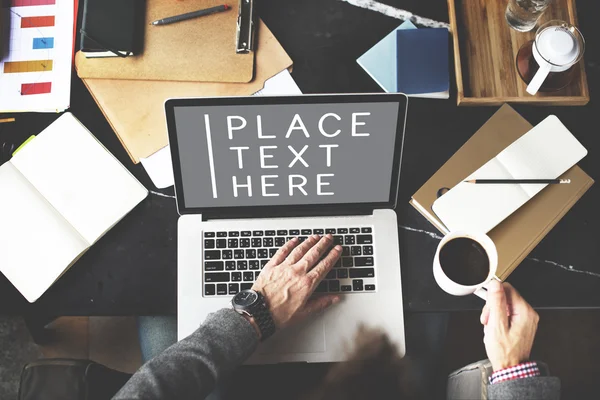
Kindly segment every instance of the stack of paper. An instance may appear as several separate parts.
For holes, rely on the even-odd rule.
[[[264,94],[279,95],[301,93],[288,72],[292,65],[292,61],[278,41],[263,22],[259,21],[257,28],[258,39],[256,54],[256,64],[254,68],[254,79],[248,83],[163,81],[158,80],[106,79],[84,78],[82,79],[135,164],[142,162],[154,184],[159,188],[171,186],[173,181],[169,152],[163,103],[169,98],[190,97],[247,96],[260,91]],[[75,60],[77,69],[81,60],[87,63],[97,61],[80,57]]]

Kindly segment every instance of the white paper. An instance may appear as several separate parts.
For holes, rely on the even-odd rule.
[[[10,26],[10,31],[4,33],[9,35],[8,55],[0,61],[0,112],[40,111],[45,112],[62,112],[70,106],[70,99],[74,21],[74,0],[56,0],[54,5],[10,7],[4,10],[4,26]],[[27,17],[53,17],[52,26],[28,27]],[[34,65],[28,64],[26,68],[36,72],[8,72],[11,68],[10,62],[35,61]],[[50,88],[50,93],[34,94],[48,84]],[[36,86],[22,86],[33,84]]]
[[[159,189],[163,189],[174,185],[174,176],[169,144],[146,158],[140,158],[140,161],[155,186]]]
[[[65,113],[16,154],[11,161],[15,166],[62,216],[71,224],[88,243],[92,244],[146,197],[148,192],[95,138],[71,113]]]
[[[0,270],[6,277],[23,295],[30,302],[34,302],[52,285],[77,256],[89,246],[85,241],[62,216],[58,213],[15,167],[10,161],[0,167]]]
[[[269,96],[292,95],[302,95],[302,92],[290,74],[289,70],[284,70],[265,81],[264,87],[252,95],[254,96]]]
[[[481,179],[556,179],[587,155],[586,150],[556,116],[548,117],[471,175],[464,180]],[[450,231],[462,230],[487,233],[547,186],[543,184],[527,184],[523,185],[503,184],[476,184],[461,182],[433,203],[432,209]]]
[[[155,186],[160,189],[166,188],[174,185],[173,169],[169,145],[161,149],[147,158],[140,158],[142,164]],[[260,90],[252,95],[254,96],[302,95],[303,94],[292,77],[289,71],[286,69],[266,81],[264,87]]]

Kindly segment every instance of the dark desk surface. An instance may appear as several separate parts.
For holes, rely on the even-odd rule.
[[[0,314],[21,314],[34,311],[55,315],[107,315],[174,314],[176,310],[176,236],[177,215],[172,189],[161,191],[168,196],[152,194],[80,259],[36,304],[29,305],[4,277],[0,275]],[[475,309],[483,303],[473,296],[460,298],[447,295],[436,286],[432,274],[432,260],[438,240],[431,236],[435,229],[408,204],[411,195],[494,113],[497,107],[457,108],[453,91],[450,100],[410,99],[398,213],[404,304],[407,312]],[[379,88],[356,63],[357,58],[401,22],[374,12],[357,8],[338,0],[262,0],[259,13],[294,60],[294,77],[304,93],[379,92]],[[553,308],[600,308],[600,249],[598,238],[600,191],[596,184],[508,279],[534,306]],[[594,178],[600,177],[599,106],[596,96],[600,88],[600,47],[595,43],[600,34],[590,2],[578,1],[580,26],[589,43],[585,59],[592,100],[586,107],[514,107],[534,125],[550,114],[556,114],[590,152],[579,165]],[[79,79],[73,76],[71,110],[146,187],[156,191],[140,164],[133,165],[95,103]],[[37,134],[58,115],[26,114],[17,116],[17,123],[0,127],[0,144],[18,144],[31,134]],[[446,1],[393,1],[394,6],[403,7],[417,14],[448,22]]]

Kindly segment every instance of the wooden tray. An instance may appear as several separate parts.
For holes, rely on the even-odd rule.
[[[542,105],[586,105],[589,101],[589,93],[583,58],[574,68],[580,69],[568,87],[556,92],[542,93],[532,96],[526,92],[526,85],[519,76],[515,62],[517,53],[522,45],[535,37],[536,29],[525,33],[515,31],[508,26],[504,15],[508,0],[448,0],[450,22],[453,39],[455,69],[457,85],[457,105],[462,106],[487,105],[499,105],[503,103],[518,103]],[[577,26],[575,0],[555,0],[540,19],[540,23],[555,19],[565,20]]]

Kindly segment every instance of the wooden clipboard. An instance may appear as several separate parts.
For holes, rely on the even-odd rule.
[[[232,9],[224,12],[163,26],[149,26],[150,22],[166,17],[224,4],[222,0],[179,1],[147,0],[147,9],[145,17],[144,49],[142,54],[125,58],[111,57],[107,58],[87,58],[79,50],[75,58],[75,65],[80,78],[87,79],[158,80],[206,82],[229,82],[246,83],[253,80],[255,51],[245,54],[236,54],[236,33],[238,10],[238,1],[231,2]]]

